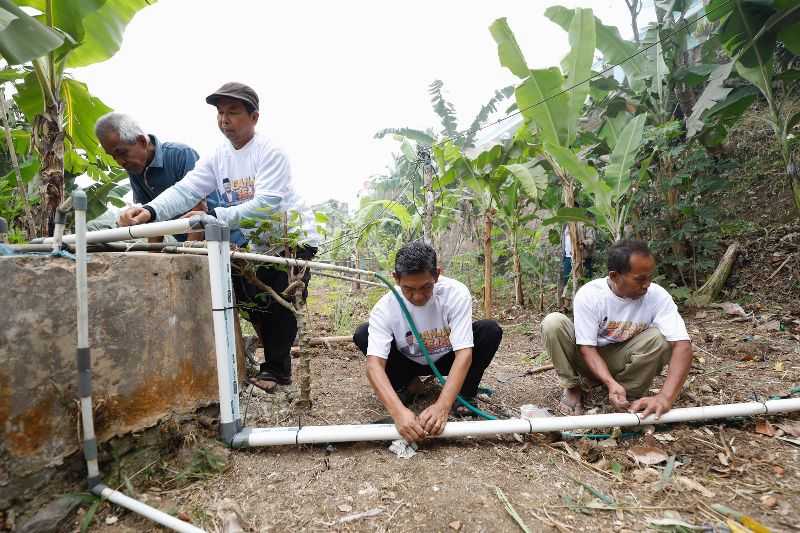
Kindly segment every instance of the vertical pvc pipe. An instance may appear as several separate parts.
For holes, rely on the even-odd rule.
[[[236,431],[242,430],[239,396],[239,385],[235,329],[235,315],[234,294],[232,286],[230,244],[230,230],[227,226],[223,226],[222,233],[222,240],[220,244],[222,263],[221,274],[222,278],[221,283],[225,288],[225,337],[227,341],[227,357],[230,367],[230,377],[232,393],[232,408]]]
[[[86,233],[86,221],[87,199],[86,194],[81,190],[76,190],[73,194],[73,204],[75,211],[76,236],[75,240],[76,250],[77,330],[77,353],[78,385],[83,433],[83,445],[85,458],[87,463],[88,482],[90,489],[100,483],[100,474],[97,455],[97,445],[93,422],[91,372],[91,361],[88,328],[88,297]]]
[[[210,223],[205,226],[205,234],[208,248],[209,274],[212,304],[212,313],[216,354],[220,407],[220,436],[227,443],[231,443],[234,435],[241,430],[239,408],[235,345],[233,339],[233,298],[230,281],[229,238],[229,228],[217,223]]]

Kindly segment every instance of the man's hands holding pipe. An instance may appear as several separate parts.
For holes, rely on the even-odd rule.
[[[123,210],[118,219],[118,226],[130,226],[151,222],[151,216],[150,212],[142,207],[133,207]]]

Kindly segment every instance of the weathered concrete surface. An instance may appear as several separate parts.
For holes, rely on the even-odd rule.
[[[169,413],[190,411],[216,401],[218,392],[206,257],[144,254],[91,254],[88,268],[90,340],[94,380],[95,425],[99,442],[152,425]],[[47,477],[46,468],[61,464],[64,458],[79,450],[76,362],[76,310],[74,262],[64,258],[36,257],[0,257],[0,414],[0,510]]]

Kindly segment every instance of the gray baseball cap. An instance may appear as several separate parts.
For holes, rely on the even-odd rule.
[[[221,97],[227,97],[237,99],[249,104],[257,110],[259,109],[259,101],[258,96],[252,88],[244,84],[236,82],[229,82],[224,84],[217,90],[206,98],[206,102],[211,105],[216,105],[218,101]]]

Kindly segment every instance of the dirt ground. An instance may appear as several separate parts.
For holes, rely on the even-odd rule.
[[[719,503],[749,516],[775,531],[797,530],[800,519],[800,419],[796,416],[752,419],[658,427],[653,434],[623,434],[601,441],[596,429],[592,439],[572,437],[557,443],[549,436],[499,436],[483,439],[434,440],[422,443],[416,456],[404,460],[389,452],[387,442],[229,450],[215,440],[214,422],[206,420],[185,436],[177,454],[119,465],[125,485],[148,503],[177,514],[210,531],[222,531],[225,518],[233,513],[246,531],[520,531],[501,498],[506,498],[521,522],[532,531],[641,531],[653,526],[653,519],[675,524],[677,519],[713,531],[736,531],[712,506]],[[695,346],[695,363],[677,406],[729,403],[789,395],[800,382],[800,318],[756,303],[743,307],[747,316],[732,315],[720,308],[683,311]],[[292,411],[293,386],[272,395],[246,389],[241,400],[248,426],[309,425],[374,422],[387,416],[366,382],[363,357],[350,344],[313,350],[313,408],[309,414]],[[505,332],[501,349],[481,383],[492,391],[478,406],[503,416],[516,413],[521,404],[537,404],[554,410],[559,394],[554,371],[524,376],[525,370],[544,363],[538,325],[543,315],[512,308],[497,311]],[[342,334],[363,320],[381,290],[351,295],[347,285],[316,279],[309,302],[316,335]],[[96,509],[89,531],[159,531],[150,522],[104,503]],[[644,454],[675,463],[670,470],[665,461],[649,466],[637,463],[631,456]],[[414,406],[420,409],[437,394],[432,383]],[[78,531],[88,509],[84,505],[69,530]],[[673,525],[666,531],[690,531]]]

